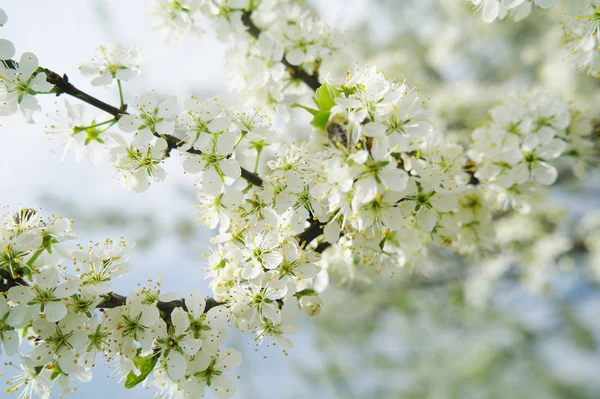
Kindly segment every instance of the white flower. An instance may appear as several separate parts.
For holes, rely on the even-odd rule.
[[[23,390],[19,396],[20,399],[38,397],[41,399],[49,399],[51,394],[51,388],[50,371],[43,368],[39,373],[36,369],[30,358],[22,357],[19,363],[20,371],[10,378],[7,382],[8,388],[5,390],[9,393],[13,393],[19,391],[22,387]],[[13,365],[11,362],[9,365]]]
[[[110,151],[110,156],[121,178],[121,182],[123,186],[136,192],[143,192],[149,188],[151,179],[157,182],[166,180],[167,175],[161,165],[168,150],[168,144],[163,138],[159,138],[154,145],[150,144],[151,136],[147,139],[140,135],[130,146],[121,136],[114,137],[118,145]]]
[[[116,347],[115,349],[124,356],[128,358],[134,358],[137,352],[137,347],[135,343],[137,342],[143,350],[150,350],[155,339],[158,335],[158,331],[155,327],[160,318],[159,311],[154,303],[146,304],[136,298],[135,295],[130,295],[127,299],[127,305],[105,311],[106,319],[103,323],[111,334],[111,341]]]
[[[78,67],[83,75],[94,77],[91,82],[94,86],[110,85],[115,79],[122,81],[129,81],[135,78],[139,73],[139,66],[142,57],[140,51],[136,49],[131,49],[127,50],[116,44],[111,43],[105,46],[98,46],[99,53],[94,56],[91,62]]]
[[[237,327],[244,330],[252,328],[264,318],[271,320],[276,323],[281,320],[281,314],[277,300],[284,298],[289,293],[285,281],[279,280],[273,272],[269,272],[254,280],[248,286],[242,287],[238,287],[230,293],[233,301],[231,311],[236,320]]]
[[[68,315],[58,323],[54,323],[44,319],[35,320],[32,327],[40,339],[31,355],[33,362],[36,366],[44,366],[55,361],[62,371],[81,380],[89,380],[90,373],[85,368],[83,364],[83,355],[87,349],[86,332],[82,325],[82,318],[74,315]]]
[[[64,147],[64,151],[61,160],[63,162],[68,152],[74,151],[77,163],[86,157],[92,164],[97,165],[101,162],[105,154],[106,150],[105,146],[108,135],[105,130],[112,125],[105,126],[107,124],[100,125],[92,118],[89,112],[89,108],[81,104],[72,105],[68,101],[64,100],[59,106],[55,114],[51,115],[53,123],[47,127],[46,133],[47,133],[59,139]]]
[[[185,302],[188,309],[189,327],[188,329],[191,336],[202,341],[202,350],[206,353],[212,354],[216,353],[218,347],[224,343],[225,339],[225,332],[224,328],[227,321],[229,312],[224,306],[215,306],[205,313],[206,299],[199,291],[195,291],[188,294]]]
[[[199,203],[197,206],[201,215],[200,221],[201,219],[205,225],[214,230],[218,226],[220,226],[220,231],[224,232],[228,230],[230,226],[230,218],[233,210],[242,204],[243,194],[239,191],[235,190],[222,193],[216,195],[212,194],[199,193]]]
[[[88,252],[74,252],[72,258],[74,265],[78,266],[77,270],[80,274],[80,278],[82,286],[82,290],[91,294],[95,294],[99,295],[106,294],[112,291],[112,280],[117,278],[128,272],[132,266],[130,263],[121,261],[122,254],[118,253],[96,253],[92,247]]]
[[[241,354],[232,348],[228,348],[221,351],[214,356],[200,351],[189,364],[188,369],[188,373],[193,377],[184,385],[185,397],[190,399],[202,397],[206,386],[210,387],[218,398],[222,399],[231,397],[235,392],[235,384],[233,379],[224,373],[231,371],[240,366],[242,359]]]
[[[554,138],[554,134],[551,130],[546,128],[539,131],[525,140],[522,145],[524,160],[519,169],[525,173],[530,174],[532,179],[538,183],[544,185],[552,185],[556,179],[558,174],[556,168],[548,163],[548,161],[558,158],[564,151],[567,147],[567,143],[562,140]]]
[[[218,135],[210,135],[211,141],[204,147],[197,147],[204,151],[199,155],[191,155],[184,162],[184,169],[189,173],[201,173],[201,190],[209,194],[218,194],[222,192],[224,184],[229,185],[233,184],[241,175],[241,169],[239,163],[231,157],[238,136],[233,132],[228,131]]]
[[[258,277],[264,268],[270,270],[277,268],[283,260],[283,255],[279,248],[279,239],[276,233],[270,232],[263,232],[263,233],[251,236],[246,241],[246,246],[243,250],[244,256],[244,265],[242,271],[242,278],[251,279]]]
[[[293,238],[282,242],[281,247],[283,251],[283,259],[278,268],[282,280],[289,282],[291,286],[300,280],[309,279],[313,278],[320,272],[321,268],[315,264],[319,259],[320,257],[318,253],[308,250],[306,251],[301,249]]]
[[[24,320],[27,315],[31,315],[33,310],[34,319],[41,318],[53,322],[59,321],[67,315],[67,309],[64,300],[77,291],[77,282],[69,280],[59,283],[58,272],[55,267],[49,267],[41,270],[33,275],[33,286],[15,286],[8,290],[8,299],[17,305],[10,311],[9,322],[10,325],[18,325]]]
[[[185,129],[185,133],[182,138],[183,143],[180,148],[186,150],[193,147],[206,148],[210,147],[213,137],[211,133],[221,133],[230,129],[231,125],[231,118],[226,114],[226,110],[221,105],[219,99],[215,98],[203,101],[194,97],[187,99],[184,103],[185,112],[179,118],[181,125]]]
[[[195,356],[202,344],[200,340],[195,338],[188,330],[190,326],[190,322],[187,312],[180,308],[175,308],[171,314],[171,319],[172,325],[168,326],[161,320],[159,320],[158,329],[158,337],[156,341],[161,350],[167,372],[170,378],[176,382],[182,382],[185,378],[188,361],[186,356]]]
[[[265,318],[257,328],[256,332],[257,336],[257,340],[262,341],[266,339],[270,339],[285,348],[292,348],[293,344],[288,338],[284,337],[284,334],[297,334],[300,330],[300,326],[292,320],[284,319],[278,322],[274,322],[271,320]]]
[[[177,98],[173,96],[168,97],[159,104],[156,95],[152,92],[148,92],[140,95],[137,101],[137,106],[140,114],[130,114],[124,115],[119,119],[118,126],[125,132],[130,133],[138,131],[140,135],[147,135],[148,133],[161,135],[174,133],[175,125],[175,119],[177,112]]]
[[[53,85],[47,82],[45,72],[35,73],[39,65],[37,57],[31,53],[24,53],[15,69],[11,69],[5,63],[0,63],[0,115],[11,115],[20,109],[27,123],[34,123],[33,118],[34,113],[41,110],[37,100],[34,96],[39,93],[46,93],[53,89]]]

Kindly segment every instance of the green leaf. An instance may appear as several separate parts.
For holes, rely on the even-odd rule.
[[[158,360],[159,355],[153,354],[144,357],[138,356],[134,357],[133,361],[137,368],[139,369],[140,373],[138,376],[132,372],[128,373],[125,383],[125,387],[129,389],[134,387],[145,380],[147,377],[153,370]]]
[[[326,131],[327,124],[330,116],[330,112],[321,111],[316,114],[311,122],[311,126],[312,125],[316,128],[323,131]]]
[[[320,111],[317,109],[313,109],[298,103],[293,103],[292,105],[291,103],[291,108],[300,108],[304,109],[313,115],[315,115]]]
[[[339,90],[338,90],[326,82],[322,86],[317,89],[313,98],[313,100],[317,106],[320,111],[324,111],[329,112],[335,104],[334,98],[339,96]]]
[[[293,297],[295,297],[298,299],[299,299],[304,296],[313,296],[317,295],[316,291],[315,290],[310,288],[306,288],[294,294]]]

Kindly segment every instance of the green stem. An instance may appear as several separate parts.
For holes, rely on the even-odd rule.
[[[115,79],[117,80],[117,84],[119,93],[120,103],[121,108],[123,108],[124,104],[123,93],[122,89],[121,82],[119,79]]]
[[[253,173],[255,173],[256,174],[258,169],[260,156],[261,156],[262,150],[263,147],[261,146],[259,147],[257,147],[257,154],[254,168]]]
[[[78,133],[79,132],[92,128],[93,128],[104,125],[110,123],[114,124],[117,121],[114,119],[110,119],[103,122],[98,123],[87,126],[76,126],[75,129]]]
[[[245,136],[248,132],[244,131],[242,131],[240,136],[236,143],[235,144],[233,148],[234,151],[241,142]]]
[[[27,262],[27,265],[31,268],[33,268],[33,265],[35,262],[44,251],[46,249],[42,247],[41,246]]]

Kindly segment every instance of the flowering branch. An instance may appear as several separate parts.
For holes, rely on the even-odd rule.
[[[46,81],[54,86],[56,95],[67,94],[95,107],[112,115],[117,122],[123,116],[129,114],[126,112],[127,106],[125,103],[121,108],[115,107],[100,100],[80,90],[70,83],[66,74],[62,76],[57,73],[46,68],[40,68],[46,75]],[[262,179],[256,174],[242,167],[241,170],[241,177],[250,183],[257,186],[262,186]],[[166,140],[168,147],[168,151],[179,148],[184,143],[175,136],[167,134],[160,135],[156,133],[156,137],[162,137]],[[5,60],[1,61],[10,68],[14,68],[19,64],[13,60]],[[200,150],[190,147],[185,152],[198,155],[203,154]]]

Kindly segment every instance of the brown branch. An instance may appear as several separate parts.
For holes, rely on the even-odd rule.
[[[323,234],[323,230],[326,223],[321,222],[317,220],[313,220],[310,224],[308,228],[307,228],[302,232],[295,236],[296,239],[299,243],[302,248],[306,247],[309,244],[318,237]],[[321,246],[317,252],[321,252],[325,250],[328,246]]]
[[[66,74],[62,76],[48,69],[44,68],[44,72],[46,73],[46,77],[47,82],[55,86],[56,90],[56,95],[66,94],[76,98],[93,106],[110,114],[117,120],[122,116],[127,114],[126,109],[126,105],[121,109],[110,105],[78,89],[68,81],[68,78]]]
[[[186,311],[188,310],[184,299],[179,299],[167,302],[159,301],[157,304],[157,308],[164,313],[164,317],[166,321],[170,320],[171,313],[177,308],[179,307]],[[112,292],[114,293],[107,294],[104,299],[96,308],[99,309],[110,309],[125,305],[128,297]],[[207,297],[204,312],[205,314],[211,309],[215,307],[225,305],[211,297]]]
[[[321,85],[319,81],[318,74],[315,70],[314,74],[310,74],[304,70],[301,66],[296,66],[289,63],[286,58],[286,53],[281,61],[287,69],[291,76],[291,77],[299,80],[303,82],[315,92]],[[249,34],[255,38],[258,39],[261,33],[261,31],[252,20],[252,12],[246,11],[242,16],[242,22],[246,27]]]

